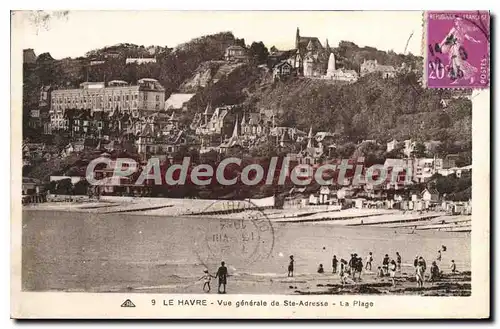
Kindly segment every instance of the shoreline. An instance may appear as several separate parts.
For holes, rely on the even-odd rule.
[[[262,291],[270,291],[274,294],[282,295],[408,295],[456,297],[471,296],[471,271],[453,273],[442,273],[440,278],[432,283],[427,276],[422,288],[417,287],[415,276],[407,272],[397,274],[394,287],[389,277],[377,278],[373,272],[363,273],[361,281],[342,284],[337,274],[299,275],[292,277],[270,277],[256,275],[249,277],[235,276],[228,278],[227,294],[251,294],[264,295]],[[91,289],[50,289],[45,291],[83,292],[104,293],[161,293],[174,294],[178,293],[195,294],[217,294],[217,279],[211,281],[211,292],[202,291],[203,282],[196,280],[174,283],[167,283],[148,286],[126,287],[122,286],[106,287]]]
[[[311,205],[298,207],[285,207],[281,209],[267,208],[259,210],[273,223],[289,223],[319,225],[334,225],[364,227],[383,227],[412,232],[416,230],[432,230],[456,232],[471,232],[471,215],[451,215],[441,212],[431,212],[405,211],[390,209],[362,208],[352,208],[339,210],[327,205]],[[23,211],[56,211],[72,213],[86,213],[90,215],[109,214],[125,214],[135,216],[141,216],[171,218],[187,217],[220,220],[236,219],[246,220],[255,215],[255,209],[237,209],[238,205],[245,201],[233,200],[225,200],[221,201],[234,205],[235,212],[215,214],[200,214],[210,205],[221,200],[159,198],[113,197],[104,197],[97,201],[48,202],[23,206]]]

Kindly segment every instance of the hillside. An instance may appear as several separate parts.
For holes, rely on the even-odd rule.
[[[300,78],[288,81],[271,84],[266,88],[252,94],[246,102],[255,109],[264,108],[279,112],[283,125],[297,124],[299,129],[308,129],[311,125],[314,130],[333,130],[341,132],[352,138],[383,140],[389,138],[403,139],[411,136],[417,139],[443,139],[446,134],[455,135],[461,140],[470,141],[470,136],[465,128],[470,128],[470,100],[460,99],[451,102],[447,109],[443,110],[440,104],[443,92],[439,90],[422,89],[413,73],[391,79],[382,79],[372,76],[363,77],[356,83],[348,85],[337,85],[318,80]]]
[[[404,62],[407,67],[415,69],[423,67],[423,58],[410,53],[406,55],[402,54],[398,54],[393,51],[389,51],[387,52],[379,50],[373,47],[360,47],[354,43],[349,41],[341,41],[337,47],[332,49],[336,57],[337,66],[358,71],[360,70],[360,66],[364,60],[377,60],[378,63],[384,65],[391,65],[395,67],[400,67]]]
[[[268,83],[269,77],[267,70],[262,69],[249,64],[224,64],[215,72],[209,84],[205,88],[199,89],[197,94],[190,100],[189,105],[190,112],[186,114],[191,120],[194,113],[203,111],[209,102],[214,106],[244,103],[255,91],[256,93],[260,85]]]
[[[220,80],[231,74],[235,70],[246,64],[240,63],[229,63],[225,61],[208,61],[200,64],[191,77],[184,81],[182,85],[179,88],[179,92],[190,93],[198,92],[200,89],[216,83]]]
[[[222,61],[225,49],[230,45],[243,43],[229,31],[194,39],[175,48],[152,46],[147,47],[130,44],[122,44],[89,51],[84,58],[55,60],[48,53],[40,55],[36,64],[24,66],[23,109],[25,117],[30,109],[37,106],[39,88],[43,85],[51,85],[55,87],[76,87],[83,81],[99,81],[117,79],[133,82],[143,77],[157,78],[166,90],[166,96],[173,92],[196,92],[189,105],[190,110],[182,120],[186,123],[191,120],[194,112],[201,112],[209,102],[214,106],[243,103],[248,111],[272,110],[278,114],[280,124],[307,130],[311,127],[316,131],[335,131],[341,133],[345,141],[356,142],[366,139],[385,141],[391,139],[439,140],[444,142],[449,152],[469,152],[471,141],[471,105],[469,99],[452,99],[445,110],[439,105],[442,98],[450,98],[446,91],[424,89],[420,86],[418,74],[409,73],[387,80],[372,76],[365,76],[352,85],[342,85],[328,84],[323,81],[299,78],[284,82],[270,83],[270,72],[253,64],[232,64]],[[371,47],[360,47],[351,42],[343,41],[334,49],[338,66],[357,70],[364,59],[376,59],[380,63],[397,67],[404,63],[410,68],[418,68],[422,59],[411,54],[405,55],[381,51]],[[146,56],[155,53],[157,63],[125,65],[124,57]],[[90,60],[105,60],[101,65],[90,65]]]

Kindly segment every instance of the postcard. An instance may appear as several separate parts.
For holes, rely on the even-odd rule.
[[[489,318],[490,172],[490,12],[484,11],[37,11],[12,11],[11,156],[12,209],[11,228],[11,317],[18,319],[40,318],[217,319],[309,318],[314,319]]]

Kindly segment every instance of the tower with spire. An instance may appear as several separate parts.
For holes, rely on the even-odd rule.
[[[313,147],[313,141],[312,143],[313,136],[312,127],[311,125],[308,135],[308,141],[307,148],[309,149]]]
[[[300,39],[300,34],[299,27],[297,27],[296,32],[295,48],[298,49],[299,49]]]

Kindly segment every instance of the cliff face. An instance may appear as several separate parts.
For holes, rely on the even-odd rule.
[[[204,110],[209,102],[214,106],[229,105],[244,103],[248,98],[258,87],[261,83],[267,79],[266,73],[257,67],[244,63],[227,63],[225,62],[216,68],[212,67],[209,71],[208,64],[202,64],[193,76],[184,82],[182,89],[183,92],[192,91],[197,81],[205,83],[205,88],[197,87],[195,96],[190,100],[189,107],[191,111],[190,115]]]
[[[218,83],[222,79],[226,78],[228,76],[234,71],[239,68],[246,64],[240,63],[231,63],[223,61],[208,61],[200,64],[191,77],[184,81],[184,83],[180,86],[179,90],[182,92],[189,93],[199,91],[200,88],[204,88],[210,85]]]
[[[192,92],[196,92],[200,88],[204,88],[208,86],[211,82],[215,73],[226,63],[223,61],[208,61],[200,64],[191,76],[183,82],[179,89],[182,92],[188,93]]]

